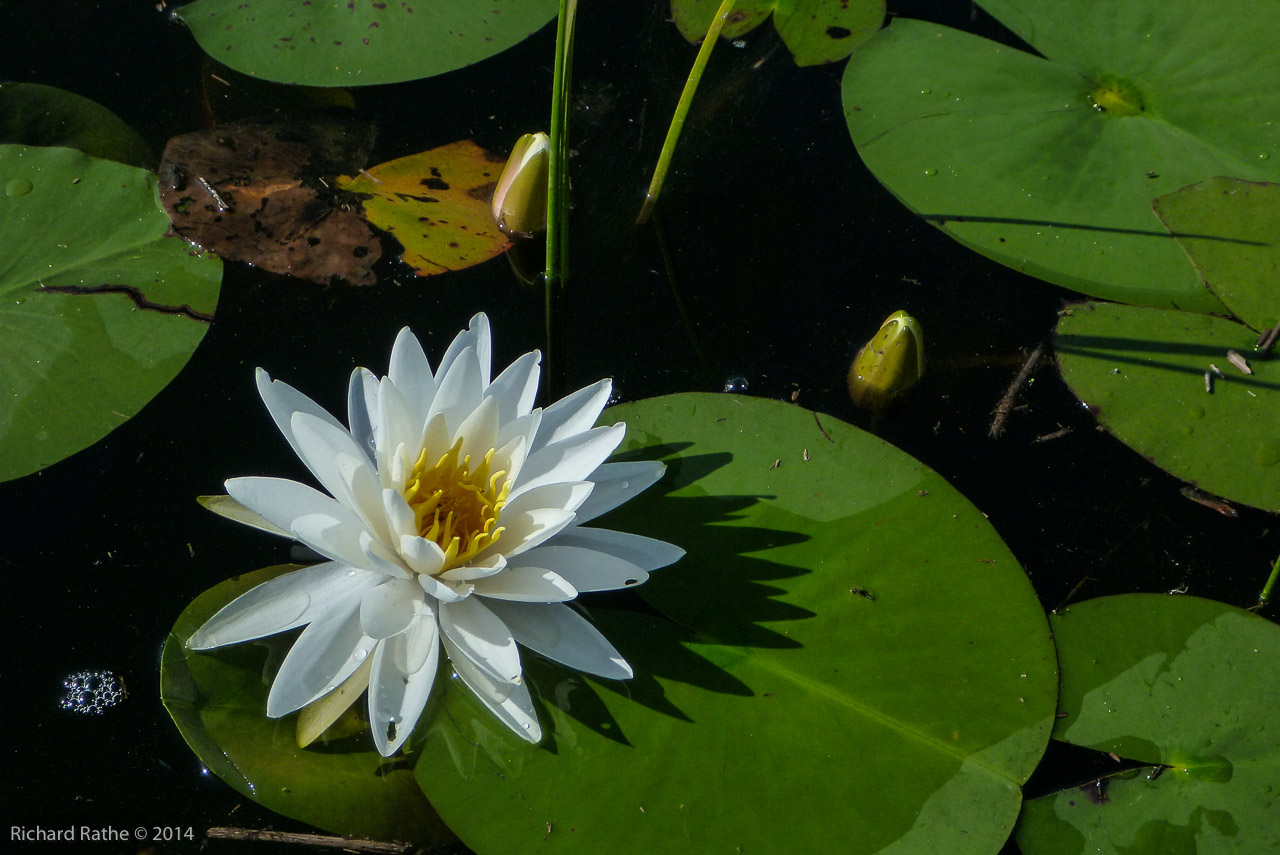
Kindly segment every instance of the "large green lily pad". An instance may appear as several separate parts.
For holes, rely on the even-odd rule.
[[[761,24],[772,15],[776,29],[798,65],[804,66],[835,62],[845,58],[883,24],[886,8],[885,0],[855,0],[833,4],[830,0],[796,0],[784,3],[777,0],[737,0],[720,35],[727,40],[738,39]],[[704,38],[721,4],[715,0],[671,0],[672,17],[681,33],[688,41],[696,44]]]
[[[96,442],[134,414],[179,372],[203,337],[215,308],[221,276],[221,261],[194,253],[183,240],[164,237],[170,222],[158,205],[156,175],[134,167],[90,157],[73,149],[0,145],[0,297],[5,305],[0,324],[0,481],[34,472]]]
[[[518,43],[555,18],[557,0],[502,0],[480,4],[469,0],[410,0],[403,2],[340,3],[305,0],[276,0],[246,3],[241,0],[198,0],[175,10],[206,53],[239,72],[269,80],[315,86],[361,86],[393,83],[441,74],[486,59]]]
[[[591,616],[634,666],[638,677],[626,683],[596,681],[526,657],[526,676],[540,700],[546,739],[535,748],[510,735],[467,694],[450,686],[418,749],[416,775],[442,817],[475,852],[496,852],[995,852],[1010,831],[1023,783],[1045,746],[1056,699],[1055,660],[1043,613],[1018,563],[980,513],[935,473],[881,440],[827,416],[777,402],[721,395],[684,393],[611,408],[602,420],[628,422],[627,453],[640,457],[662,456],[669,465],[664,481],[602,524],[677,542],[689,551],[684,560],[653,575],[639,592],[669,618],[595,609]]]
[[[1268,330],[1280,321],[1280,184],[1247,182],[1225,177],[1216,177],[1155,200],[1155,211],[1183,247],[1209,287],[1236,317],[1257,331]]]
[[[1258,335],[1250,328],[1221,318],[1178,311],[1085,302],[1066,311],[1059,322],[1055,343],[1061,373],[1073,392],[1117,438],[1171,474],[1225,498],[1272,511],[1280,511],[1280,360],[1256,358],[1252,349]],[[1227,359],[1227,351],[1233,349],[1248,359],[1252,374],[1245,375]],[[1212,391],[1206,391],[1205,374],[1209,372]],[[1223,376],[1212,373],[1215,365]]]
[[[118,161],[143,168],[154,166],[154,156],[145,142],[135,130],[108,109],[84,97],[50,86],[28,83],[0,83],[0,144],[21,144],[31,146],[64,146],[78,149],[91,156]]]
[[[279,665],[278,644],[243,645],[211,652],[188,652],[182,647],[185,640],[221,607],[254,586],[296,568],[288,565],[265,568],[227,580],[199,595],[179,616],[161,654],[161,699],[189,745],[213,773],[247,797],[272,810],[340,834],[386,840],[394,839],[434,844],[453,839],[428,804],[403,761],[381,759],[364,732],[352,739],[301,750],[296,743],[296,714],[276,721],[264,715],[271,671],[263,672],[272,650]]]
[[[846,118],[860,156],[880,181],[909,208],[967,246],[1016,269],[1087,294],[1126,302],[1209,312],[1223,310],[1151,210],[1151,199],[1221,174],[1252,181],[1280,180],[1280,122],[1267,121],[1280,111],[1280,5],[1233,0],[1212,5],[1192,0],[1137,0],[1101,4],[1092,0],[982,0],[980,5],[1041,53],[1042,57],[942,26],[899,17],[852,55],[842,84]]]
[[[1062,667],[1061,708],[1065,715],[1055,724],[1053,737],[1152,765],[1107,779],[1102,800],[1073,789],[1026,803],[1016,838],[1026,855],[1073,855],[1087,853],[1138,855],[1254,853],[1280,850],[1280,823],[1275,822],[1280,785],[1280,717],[1280,626],[1224,603],[1189,597],[1135,594],[1089,600],[1050,618]]]

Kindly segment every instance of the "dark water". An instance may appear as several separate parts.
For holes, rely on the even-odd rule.
[[[689,325],[681,320],[654,230],[631,226],[693,51],[665,19],[665,4],[587,2],[581,12],[575,74],[572,282],[567,300],[566,386],[613,375],[620,399],[744,384],[748,394],[788,400],[870,428],[846,396],[843,377],[855,350],[892,310],[907,309],[924,324],[930,362],[928,376],[901,413],[877,426],[883,436],[939,471],[983,510],[1023,563],[1046,608],[1102,594],[1179,589],[1241,605],[1251,605],[1280,547],[1274,517],[1245,509],[1233,520],[1181,498],[1178,483],[1099,430],[1046,362],[1039,368],[999,442],[986,438],[991,411],[1029,350],[1048,338],[1066,293],[971,254],[899,206],[861,166],[844,125],[839,94],[840,68],[796,69],[767,25],[736,48],[718,47],[690,118],[663,201],[663,224]],[[195,495],[220,492],[222,479],[243,473],[303,477],[255,395],[251,371],[261,365],[341,413],[352,366],[383,370],[396,329],[411,324],[434,357],[478,309],[491,314],[499,364],[542,344],[542,296],[516,286],[502,259],[470,270],[416,283],[389,262],[381,272],[405,283],[361,289],[316,286],[228,264],[216,321],[185,371],[140,414],[97,445],[36,475],[0,486],[0,571],[4,573],[3,722],[4,825],[174,826],[196,828],[196,843],[162,845],[157,851],[195,851],[203,828],[219,824],[307,830],[257,807],[202,771],[158,701],[158,654],[173,620],[192,597],[227,576],[283,560],[279,542],[217,519],[195,505]],[[9,36],[0,77],[55,85],[97,100],[139,129],[158,153],[169,136],[201,126],[200,52],[186,32],[146,2],[3,2],[0,25]],[[375,163],[466,137],[497,151],[546,122],[554,32],[548,29],[494,60],[437,79],[358,92],[360,109],[381,127]],[[64,677],[101,668],[122,676],[129,698],[98,716],[60,708]],[[1000,29],[962,4],[917,4],[899,10],[993,35]],[[91,851],[138,852],[136,844],[103,844]],[[1036,782],[1061,778],[1065,765],[1052,764]],[[1034,440],[1064,428],[1071,432],[1047,443]]]

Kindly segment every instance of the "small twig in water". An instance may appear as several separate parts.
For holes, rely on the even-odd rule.
[[[1017,375],[995,407],[994,414],[988,433],[989,438],[995,439],[1000,437],[1003,433],[1006,420],[1013,409],[1017,396],[1037,366],[1044,353],[1045,345],[1042,341],[1030,354]]]

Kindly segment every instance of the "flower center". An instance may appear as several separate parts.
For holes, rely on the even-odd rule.
[[[418,530],[421,536],[438,544],[445,553],[444,571],[465,564],[482,550],[497,540],[504,529],[496,524],[509,492],[510,483],[504,470],[490,472],[494,449],[490,449],[475,467],[469,454],[460,461],[461,443],[460,439],[433,464],[428,460],[426,448],[422,451],[407,480],[404,495],[414,512]]]

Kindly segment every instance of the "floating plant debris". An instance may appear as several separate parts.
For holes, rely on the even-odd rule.
[[[365,164],[374,137],[372,126],[321,117],[303,120],[283,119],[241,122],[173,137],[166,147],[160,168],[160,197],[177,233],[192,243],[228,259],[241,260],[270,271],[322,283],[339,278],[357,286],[375,283],[372,267],[381,255],[381,241],[359,213],[356,197],[335,189],[330,178],[340,172],[354,172]]]

